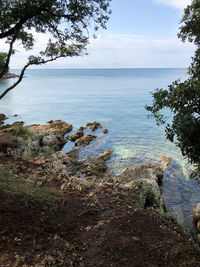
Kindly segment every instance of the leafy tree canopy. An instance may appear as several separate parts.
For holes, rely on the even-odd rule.
[[[152,106],[146,106],[146,109],[151,112],[154,117],[156,118],[157,124],[163,124],[167,123],[167,119],[164,114],[163,110],[167,108],[172,112],[173,117],[172,122],[167,124],[165,129],[167,139],[173,142],[181,149],[183,156],[187,157],[191,163],[197,164],[198,169],[200,173],[200,0],[193,0],[191,5],[188,6],[185,10],[178,36],[184,42],[186,41],[193,42],[197,47],[194,57],[192,59],[192,63],[188,70],[188,79],[183,82],[178,80],[169,85],[167,89],[158,89],[152,93],[153,98],[153,102]]]
[[[111,0],[36,0],[32,1],[28,0],[0,0],[0,39],[4,40],[9,44],[9,48],[5,64],[0,73],[0,79],[6,72],[9,65],[11,56],[16,52],[14,46],[16,42],[20,42],[25,49],[29,50],[33,49],[35,41],[33,32],[41,33],[43,34],[47,33],[51,36],[45,48],[37,55],[31,55],[28,59],[27,63],[22,70],[19,79],[13,87],[0,96],[0,99],[18,84],[22,79],[25,71],[28,66],[36,64],[37,65],[46,63],[62,57],[67,57],[78,56],[84,51],[89,39],[89,31],[92,27],[96,31],[99,27],[106,28],[106,23],[109,17],[110,11],[109,7]]]

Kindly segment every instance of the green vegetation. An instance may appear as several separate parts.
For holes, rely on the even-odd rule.
[[[15,124],[17,125],[13,125],[10,127],[5,129],[6,132],[10,132],[11,133],[15,136],[20,137],[20,136],[26,139],[27,138],[30,136],[34,135],[33,134],[27,127],[25,127],[21,124]]]
[[[47,33],[50,37],[45,46],[38,54],[29,56],[25,65],[22,69],[18,79],[13,85],[5,90],[0,96],[0,100],[11,90],[17,86],[21,81],[24,75],[25,70],[30,66],[35,65],[39,65],[54,61],[60,58],[78,56],[85,53],[86,46],[89,42],[89,31],[93,31],[93,35],[97,31],[99,27],[106,28],[106,22],[108,21],[110,12],[109,6],[111,0],[56,0],[36,0],[32,1],[28,0],[0,0],[0,39],[8,43],[9,47],[5,63],[2,70],[0,72],[0,80],[6,72],[9,66],[11,57],[16,51],[14,48],[16,42],[21,43],[24,49],[29,50],[33,48],[36,41],[32,32],[43,34]]]
[[[58,197],[58,195],[54,192],[48,189],[41,187],[17,177],[13,176],[10,172],[0,170],[0,187],[1,189],[16,195],[22,196],[21,200],[22,199],[25,205],[29,205],[28,204],[31,200],[39,202],[41,206],[41,208],[45,210],[50,208],[53,211],[55,211],[57,207]]]
[[[0,53],[0,71],[2,71],[6,63],[7,53],[1,52]],[[8,72],[8,68],[7,66],[6,72]]]
[[[194,57],[192,59],[192,63],[188,70],[189,79],[183,81],[177,80],[168,86],[168,90],[158,89],[152,93],[153,98],[153,102],[152,106],[146,106],[146,109],[151,112],[156,119],[158,125],[161,124],[167,124],[165,130],[167,139],[176,144],[180,148],[183,155],[188,158],[190,162],[197,165],[197,172],[200,173],[200,140],[199,136],[200,130],[200,60],[200,0],[193,0],[191,5],[186,8],[182,21],[182,25],[178,36],[184,43],[187,40],[194,43],[197,47]],[[171,123],[167,123],[167,117],[164,112],[166,109],[171,111],[173,117]]]

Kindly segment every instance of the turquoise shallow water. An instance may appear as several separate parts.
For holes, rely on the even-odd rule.
[[[102,152],[106,149],[111,149],[114,151],[113,156],[109,163],[110,170],[119,173],[127,166],[136,166],[137,164],[154,162],[160,165],[162,156],[170,156],[171,160],[171,165],[165,170],[163,185],[163,195],[169,212],[177,217],[191,229],[192,223],[192,210],[196,203],[200,201],[200,188],[195,181],[189,179],[187,162],[182,157],[178,149],[172,143],[165,141],[164,128],[156,126],[154,119],[147,119],[148,114],[144,108],[144,104],[150,104],[152,100],[151,98],[150,91],[156,88],[166,87],[169,83],[179,78],[186,79],[186,69],[95,69],[84,70],[28,70],[26,76],[21,84],[7,95],[0,103],[1,113],[9,114],[11,122],[13,114],[18,114],[18,120],[23,120],[26,124],[35,123],[44,123],[51,119],[61,119],[73,124],[75,130],[80,126],[93,121],[98,121],[110,131],[107,136],[102,134],[102,130],[98,130],[98,139],[89,146],[81,151],[80,157],[90,156],[94,156]],[[11,84],[14,80],[9,80],[0,84],[0,90]],[[67,152],[67,146],[63,149]]]

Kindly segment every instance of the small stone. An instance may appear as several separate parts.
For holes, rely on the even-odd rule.
[[[163,165],[164,163],[164,168],[165,168],[170,164],[171,160],[169,156],[163,156],[162,159]]]
[[[104,134],[108,134],[108,129],[104,129],[103,132]]]
[[[111,158],[112,152],[111,150],[108,150],[104,151],[104,153],[100,156],[105,160],[109,160]]]

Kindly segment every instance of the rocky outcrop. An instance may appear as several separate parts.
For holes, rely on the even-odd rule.
[[[90,130],[93,131],[94,131],[100,128],[103,128],[101,124],[100,123],[95,121],[96,122],[91,123],[87,123],[86,126],[86,127],[90,127]]]
[[[7,79],[13,78],[17,78],[20,76],[13,73],[6,73],[0,80],[1,81]]]
[[[84,136],[84,127],[80,127],[76,132],[76,133],[68,137],[68,140],[73,142],[80,138]]]
[[[32,125],[25,127],[23,126],[23,122],[16,122],[11,125],[6,125],[1,127],[0,131],[1,141],[2,143],[0,147],[1,151],[6,154],[15,158],[23,156],[28,157],[33,157],[38,156],[42,154],[50,154],[60,150],[67,141],[66,141],[64,137],[66,133],[70,132],[72,129],[72,125],[59,120],[52,121],[47,125]]]
[[[36,134],[41,133],[52,134],[52,133],[56,134],[60,134],[64,135],[70,132],[72,129],[73,128],[71,124],[66,123],[60,120],[54,120],[56,121],[51,121],[47,122],[49,123],[48,125],[44,125],[36,124],[28,126],[28,129],[32,132]]]
[[[121,174],[120,178],[122,183],[124,183],[124,186],[130,188],[135,187],[139,189],[140,191],[140,196],[138,200],[138,205],[143,208],[145,208],[152,207],[161,211],[165,210],[164,202],[163,202],[161,194],[161,189],[163,176],[163,172],[161,168],[157,166],[151,165],[142,165],[132,169],[128,168]]]
[[[84,136],[82,137],[78,139],[78,141],[74,144],[77,146],[84,146],[89,145],[91,141],[95,139],[97,136],[89,134],[90,135]]]

